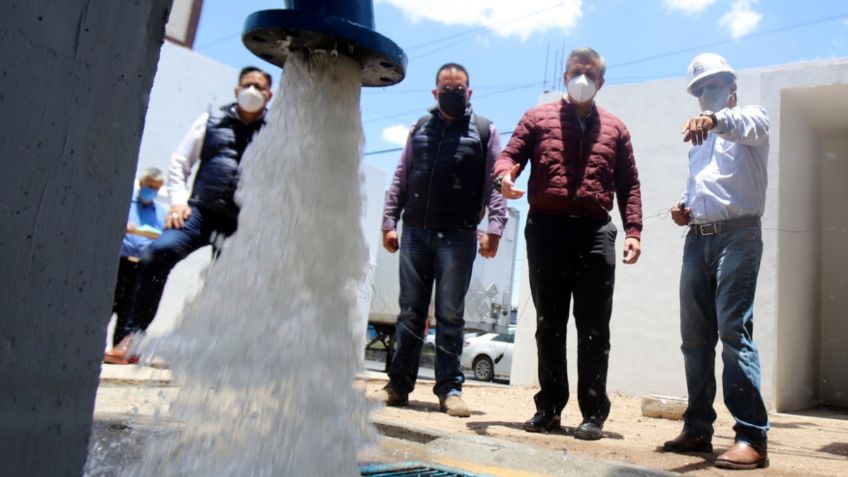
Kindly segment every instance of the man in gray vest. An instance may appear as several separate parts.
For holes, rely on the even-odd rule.
[[[469,417],[470,411],[461,398],[461,388],[464,378],[460,365],[464,336],[464,299],[469,286],[478,238],[477,227],[488,207],[488,229],[479,238],[479,254],[487,258],[494,258],[507,216],[506,204],[501,194],[493,189],[492,170],[501,147],[495,126],[473,112],[469,103],[470,95],[468,71],[460,65],[449,62],[438,69],[433,94],[439,105],[412,127],[385,202],[382,245],[392,254],[400,249],[400,313],[396,327],[397,349],[390,366],[388,385],[371,397],[392,406],[405,406],[416,382],[431,294],[435,281],[436,353],[436,381],[433,391],[438,396],[441,410],[452,416]],[[403,231],[400,241],[396,228],[402,213]]]
[[[104,362],[118,364],[136,363],[137,357],[129,354],[134,334],[146,330],[156,315],[168,275],[175,265],[194,251],[213,242],[217,238],[230,236],[236,229],[239,209],[234,200],[239,178],[239,163],[246,148],[265,123],[266,104],[272,96],[270,75],[255,67],[246,67],[240,72],[238,84],[234,90],[237,101],[200,116],[191,127],[172,156],[168,180],[168,188],[171,205],[162,236],[147,247],[141,257],[141,264],[133,303],[126,323],[121,333],[126,337],[105,355]],[[190,196],[186,184],[193,167],[199,160],[200,164]]]

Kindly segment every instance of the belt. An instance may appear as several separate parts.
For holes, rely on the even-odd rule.
[[[690,230],[697,235],[706,236],[714,235],[738,230],[756,228],[761,227],[761,222],[759,217],[743,217],[741,218],[718,222],[701,224],[694,224],[690,225]]]

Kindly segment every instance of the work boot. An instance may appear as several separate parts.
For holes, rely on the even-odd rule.
[[[556,414],[551,411],[539,410],[534,416],[523,424],[523,429],[528,432],[546,432],[560,428],[560,415]]]
[[[104,358],[104,363],[111,364],[120,364],[124,365],[131,364],[135,364],[139,362],[139,357],[133,349],[133,339],[132,335],[124,337],[115,347],[105,353]]]
[[[664,443],[662,449],[664,452],[685,453],[711,453],[713,448],[709,439],[683,430],[677,437]]]
[[[575,438],[583,440],[598,440],[602,438],[603,434],[603,423],[587,418],[576,428],[574,435]]]
[[[387,385],[381,389],[370,394],[368,398],[373,401],[382,403],[387,406],[398,407],[402,407],[408,404],[408,393],[399,393]]]
[[[766,450],[759,450],[755,448],[748,443],[743,441],[737,441],[729,450],[719,456],[715,461],[715,466],[721,468],[727,469],[742,470],[761,468],[765,468],[769,466],[769,461]]]
[[[457,417],[470,417],[471,413],[470,410],[459,395],[453,394],[444,397],[440,397],[440,410],[446,413],[450,416]]]

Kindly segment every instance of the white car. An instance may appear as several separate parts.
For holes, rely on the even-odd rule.
[[[471,370],[475,379],[483,381],[491,381],[496,378],[509,379],[511,366],[514,342],[514,333],[488,333],[473,338],[467,339],[464,343],[461,365],[465,368]]]
[[[423,345],[423,349],[428,350],[435,352],[436,342],[436,329],[430,328],[426,337]],[[479,333],[475,332],[466,332],[464,335],[464,341],[474,337],[478,336]]]

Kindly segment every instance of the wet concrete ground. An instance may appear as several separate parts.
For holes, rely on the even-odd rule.
[[[400,420],[383,417],[378,410],[372,420],[380,435],[376,444],[363,450],[359,458],[360,464],[389,463],[416,461],[450,467],[479,475],[506,476],[605,476],[609,475],[640,476],[666,475],[662,472],[649,470],[628,464],[608,462],[541,446],[529,445],[491,437],[439,430],[420,426],[411,420]],[[178,390],[170,384],[170,371],[137,366],[104,365],[96,403],[95,418],[86,475],[92,477],[103,477],[121,475],[121,470],[141,458],[141,450],[146,442],[179,430],[182,424],[168,418],[169,407]],[[360,385],[380,377],[380,373],[364,373],[359,381]]]

